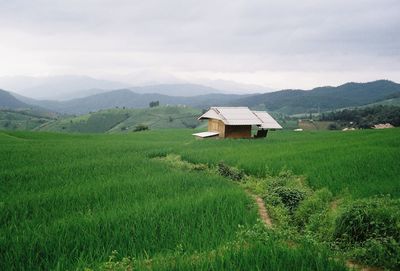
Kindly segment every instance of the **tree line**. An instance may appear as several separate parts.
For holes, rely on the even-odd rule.
[[[371,128],[373,125],[383,123],[389,123],[396,127],[400,126],[400,107],[394,106],[388,106],[378,105],[378,106],[362,108],[350,109],[344,109],[344,110],[326,113],[322,113],[320,117],[321,121],[333,121],[337,122],[341,126],[350,126],[360,128]]]

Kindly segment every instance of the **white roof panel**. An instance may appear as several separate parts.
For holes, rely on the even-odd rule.
[[[198,118],[198,120],[205,119],[217,119],[222,120],[221,117],[216,111],[212,110],[208,110],[208,111],[203,114],[203,115]]]
[[[219,133],[217,132],[202,132],[198,133],[195,133],[191,135],[197,136],[203,138],[215,136],[219,135]]]
[[[262,121],[261,128],[268,129],[282,129],[282,126],[266,112],[264,111],[253,111],[254,114]]]

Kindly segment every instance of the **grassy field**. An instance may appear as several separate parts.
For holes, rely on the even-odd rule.
[[[208,164],[211,168],[222,160],[227,164],[243,170],[246,174],[256,177],[277,176],[284,168],[304,177],[312,189],[327,188],[337,197],[348,195],[355,198],[367,198],[381,194],[390,194],[393,199],[400,198],[399,162],[400,156],[400,129],[376,131],[332,132],[271,132],[267,140],[196,140],[191,136],[192,130],[163,130],[114,135],[78,135],[26,132],[0,132],[0,270],[70,270],[87,267],[96,269],[116,249],[121,257],[133,256],[139,269],[168,270],[257,270],[346,270],[342,262],[331,260],[335,257],[326,246],[299,237],[296,246],[287,246],[281,233],[260,231],[257,227],[257,209],[252,199],[242,188],[226,178],[203,170],[183,170],[153,158],[170,154],[180,154],[185,161]]]
[[[75,117],[65,117],[41,127],[41,131],[63,132],[76,133],[124,133],[133,131],[139,125],[146,125],[149,129],[182,128],[192,128],[197,127],[200,123],[196,118],[201,114],[200,110],[187,107],[171,106],[162,106],[158,107],[143,109],[129,109],[119,108],[102,110],[88,114]]]
[[[281,170],[286,168],[297,174],[306,176],[311,186],[315,188],[327,187],[336,194],[348,192],[355,197],[363,197],[384,194],[390,194],[396,197],[400,197],[400,169],[397,161],[400,161],[400,129],[390,129],[388,130],[365,130],[344,132],[340,131],[330,132],[271,132],[266,140],[207,140],[191,142],[185,147],[180,149],[180,153],[186,159],[193,162],[212,163],[217,163],[222,160],[229,164],[243,169],[247,172],[258,176],[278,174]]]

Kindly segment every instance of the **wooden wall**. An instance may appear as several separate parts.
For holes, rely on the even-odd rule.
[[[236,125],[234,126],[228,125],[226,126],[225,127],[225,138],[251,138],[251,125]]]
[[[219,137],[222,138],[251,138],[251,125],[225,125],[222,121],[214,119],[209,119],[208,122],[208,131],[220,132],[219,133]]]
[[[222,121],[214,119],[209,119],[208,122],[208,131],[220,132],[219,133],[219,137],[225,138],[225,125]]]

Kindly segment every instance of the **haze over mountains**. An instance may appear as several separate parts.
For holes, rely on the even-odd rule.
[[[320,87],[309,90],[283,90],[269,93],[255,94],[227,94],[220,90],[200,85],[190,84],[177,84],[155,85],[141,87],[121,88],[109,91],[104,89],[90,89],[96,94],[62,101],[32,99],[16,94],[11,94],[2,90],[0,107],[17,108],[35,106],[55,112],[70,114],[83,114],[104,109],[120,107],[131,108],[147,108],[151,101],[159,101],[161,105],[183,105],[203,109],[212,106],[244,106],[289,114],[312,112],[320,112],[347,107],[358,106],[400,97],[400,85],[394,82],[386,80],[379,80],[374,82],[364,83],[349,83],[336,87]]]
[[[73,75],[53,76],[32,77],[28,76],[14,76],[0,77],[0,88],[11,91],[19,95],[40,100],[67,100],[84,97],[118,89],[130,89],[136,93],[156,93],[173,96],[193,96],[214,93],[229,93],[242,94],[259,92],[260,93],[269,92],[273,90],[267,87],[251,84],[238,83],[233,81],[221,80],[212,80],[200,79],[193,82],[189,82],[173,78],[166,79],[160,75],[156,75],[152,81],[150,75],[146,75],[140,80],[137,75],[130,77],[122,78],[126,81],[115,81],[98,79],[87,76],[77,76]]]

